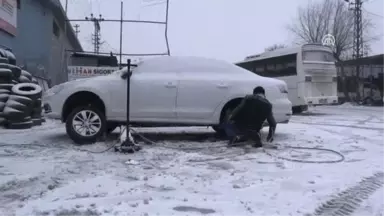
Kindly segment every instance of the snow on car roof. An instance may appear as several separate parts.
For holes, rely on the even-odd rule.
[[[241,74],[242,69],[232,63],[221,60],[214,59],[210,58],[189,56],[163,56],[161,57],[156,57],[144,60],[138,64],[137,71],[140,72],[152,71],[161,72],[169,72],[192,71],[198,72],[201,71],[220,72],[237,71]]]

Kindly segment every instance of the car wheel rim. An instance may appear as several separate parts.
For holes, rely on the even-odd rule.
[[[99,115],[92,111],[88,110],[84,110],[79,112],[74,116],[72,123],[73,128],[79,135],[88,137],[93,136],[98,133],[101,129],[102,124]]]

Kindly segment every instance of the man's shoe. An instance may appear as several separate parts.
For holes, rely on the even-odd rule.
[[[235,136],[229,140],[228,145],[231,146],[235,145],[236,142],[237,144],[240,140],[240,137],[239,136]]]
[[[256,141],[253,145],[254,148],[259,148],[263,147],[263,145],[261,141]]]

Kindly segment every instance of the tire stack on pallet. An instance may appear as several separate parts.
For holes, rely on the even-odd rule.
[[[42,117],[42,89],[33,78],[31,74],[14,65],[10,64],[7,58],[0,57],[0,125],[10,129],[27,129],[37,125],[41,125],[44,121]]]

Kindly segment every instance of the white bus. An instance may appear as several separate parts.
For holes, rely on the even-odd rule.
[[[294,113],[299,113],[308,109],[308,105],[317,105],[334,104],[338,103],[337,90],[337,71],[332,51],[330,48],[319,44],[306,44],[301,46],[292,48],[285,48],[246,57],[244,61],[235,64],[253,72],[261,76],[275,78],[285,81],[288,87],[288,95],[293,107],[292,108]]]

